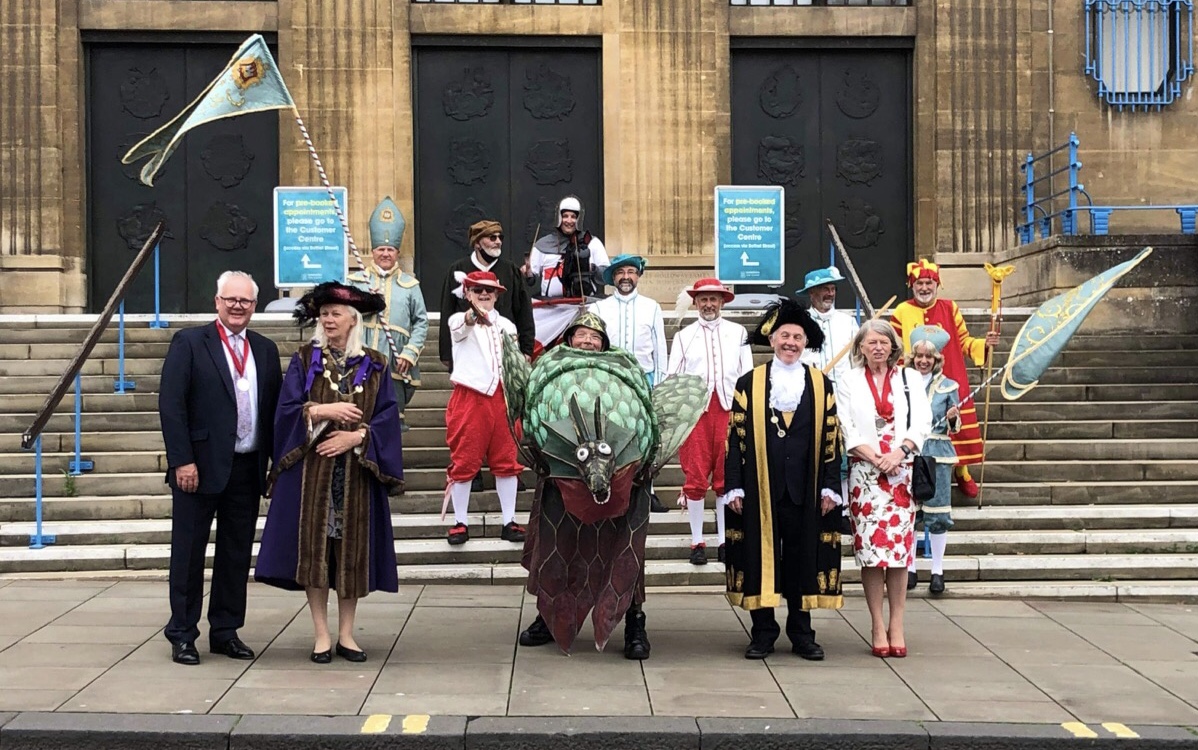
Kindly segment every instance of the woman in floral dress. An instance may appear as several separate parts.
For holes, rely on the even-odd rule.
[[[903,627],[906,592],[906,570],[914,552],[914,527],[915,505],[910,493],[910,458],[919,451],[931,427],[931,412],[920,374],[897,365],[903,349],[891,325],[881,321],[866,321],[852,341],[851,356],[852,368],[838,386],[838,404],[845,449],[849,456],[849,508],[854,530],[854,553],[861,575],[871,619],[872,653],[876,656],[905,657],[907,651]],[[889,621],[883,620],[883,592],[889,602]]]

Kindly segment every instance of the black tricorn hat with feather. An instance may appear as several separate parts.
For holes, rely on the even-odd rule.
[[[766,308],[760,321],[750,337],[750,344],[769,346],[769,336],[783,325],[792,324],[801,326],[807,338],[806,350],[820,350],[824,342],[824,332],[810,315],[806,304],[789,298],[784,297]]]
[[[342,284],[333,280],[317,285],[299,300],[292,316],[302,328],[312,323],[318,318],[322,306],[330,304],[341,304],[355,308],[364,316],[380,313],[386,308],[386,302],[382,295]]]

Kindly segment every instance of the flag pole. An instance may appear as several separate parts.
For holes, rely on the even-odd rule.
[[[292,112],[310,156],[318,172],[321,183],[326,190],[347,240],[349,248],[358,266],[359,271],[366,275],[367,268],[362,256],[354,240],[344,212],[337,201],[326,172],[303,120],[297,108],[293,104]],[[388,326],[384,324],[380,326],[384,333],[391,353],[394,360],[398,362],[400,351]]]

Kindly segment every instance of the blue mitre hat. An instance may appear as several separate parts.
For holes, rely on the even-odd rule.
[[[813,288],[830,283],[844,281],[845,278],[834,264],[833,265],[826,268],[820,268],[812,271],[806,274],[804,281],[805,286],[796,292],[796,294],[801,294],[806,292]]]
[[[369,225],[369,234],[372,248],[383,246],[399,248],[405,230],[406,222],[398,206],[388,195],[379,204],[371,215]]]
[[[603,278],[606,285],[614,286],[613,273],[619,268],[623,266],[631,266],[636,268],[639,274],[643,274],[647,264],[646,260],[641,256],[630,254],[621,254],[612,260],[611,264],[603,270]]]
[[[921,325],[912,330],[910,336],[910,346],[913,347],[917,344],[925,341],[931,343],[935,348],[937,352],[942,352],[950,340],[950,334],[944,329],[937,325]]]

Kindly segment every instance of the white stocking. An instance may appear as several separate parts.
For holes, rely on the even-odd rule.
[[[692,534],[692,545],[696,545],[704,543],[703,531],[704,513],[704,499],[694,500],[687,499],[687,507],[690,526]]]
[[[718,544],[722,547],[725,543],[725,508],[728,503],[727,495],[719,495],[716,499],[716,504],[715,509],[716,513]]]
[[[930,534],[932,557],[931,573],[943,575],[943,560],[947,543],[947,533]]]
[[[518,483],[518,476],[495,477],[496,488],[500,503],[503,523],[505,525],[514,521]]]
[[[467,517],[469,502],[471,491],[471,482],[454,482],[451,489],[455,523],[468,524]]]

